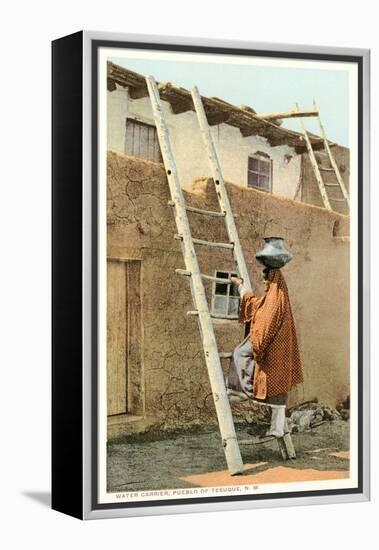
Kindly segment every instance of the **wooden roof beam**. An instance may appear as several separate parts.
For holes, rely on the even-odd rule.
[[[252,123],[246,124],[242,124],[236,119],[236,126],[238,125],[239,128],[243,137],[247,137],[255,135],[258,135],[262,137],[267,138],[271,136],[271,128],[267,128],[266,125],[259,123],[259,121],[255,121]]]
[[[317,110],[308,110],[306,111],[290,111],[286,112],[268,113],[262,113],[264,114],[259,113],[254,116],[264,120],[272,121],[291,118],[315,117],[319,114]]]
[[[186,102],[176,101],[171,100],[173,99],[166,99],[170,104],[173,114],[179,114],[193,110],[193,107]]]
[[[215,97],[202,97],[203,104],[210,125],[215,125],[224,122],[239,129],[244,137],[259,135],[266,138],[272,146],[285,144],[303,150],[304,145],[301,141],[301,134],[278,125],[283,118],[291,118],[295,115],[293,111],[286,112],[255,114],[254,109],[244,106],[236,106]],[[130,97],[144,97],[146,82],[145,77],[108,61],[108,90],[114,90],[116,84],[129,88]],[[194,109],[191,93],[182,87],[177,87],[170,83],[159,83],[158,87],[161,98],[170,103],[173,113],[178,114]],[[319,136],[315,136],[309,133],[312,144],[316,149],[323,147],[323,143]],[[317,109],[297,112],[296,116],[317,116]],[[330,142],[330,146],[335,145]]]
[[[239,105],[238,107],[242,110],[255,115],[256,113],[256,112],[252,107],[245,105]]]
[[[140,75],[139,74],[114,64],[108,61],[107,64],[107,72],[108,78],[112,79],[118,84],[125,87],[132,87],[137,88],[141,87],[146,86],[145,78]]]
[[[176,114],[180,114],[189,111],[194,110],[191,94],[186,90],[182,88],[178,88],[174,86],[169,82],[159,83],[158,86],[159,93],[162,100],[169,102],[173,113]]]
[[[306,144],[304,140],[299,140],[299,142],[298,143],[294,145],[295,151],[297,154],[301,154],[307,152],[307,149]],[[312,149],[315,151],[323,150],[324,148],[324,142],[321,140],[316,141],[312,140],[310,140],[312,145]]]
[[[240,127],[240,131],[242,136],[244,137],[248,137],[259,134],[258,133],[258,130],[251,127]]]
[[[148,95],[148,91],[146,86],[142,86],[137,88],[135,87],[129,87],[128,92],[130,98],[136,100],[134,99],[138,99],[149,96]]]
[[[227,122],[229,120],[230,116],[229,114],[225,112],[211,111],[206,111],[206,115],[207,119],[209,125],[212,126]]]
[[[116,89],[116,84],[114,80],[110,78],[107,78],[107,90],[110,91],[115,91]]]

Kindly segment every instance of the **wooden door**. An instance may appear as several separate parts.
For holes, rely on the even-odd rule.
[[[141,306],[141,262],[137,260],[128,260],[124,261],[108,259],[107,266],[107,412],[108,416],[124,414],[141,415],[144,411],[144,390],[142,366],[142,329]]]
[[[112,261],[108,261],[107,264],[107,393],[108,415],[123,414],[127,413],[127,366],[126,362],[127,340],[127,301],[126,292],[127,288],[126,269],[126,264],[122,262]]]

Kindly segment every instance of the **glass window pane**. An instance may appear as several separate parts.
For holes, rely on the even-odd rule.
[[[238,287],[235,285],[230,285],[230,290],[229,292],[230,296],[234,296],[238,297],[240,296],[239,294]],[[238,275],[234,273],[232,273],[231,276],[236,277],[238,277]]]
[[[259,168],[259,160],[255,158],[251,157],[249,157],[248,160],[248,169],[251,170],[258,172]]]
[[[269,180],[268,176],[259,175],[259,187],[263,189],[268,191],[269,189]]]
[[[220,295],[227,295],[228,285],[223,284],[219,283],[216,283],[216,285],[215,294]]]
[[[227,298],[223,296],[216,296],[214,297],[213,308],[213,313],[220,315],[224,315],[226,314],[227,302]]]
[[[221,283],[216,283],[216,285],[215,294],[222,295],[227,295],[228,291],[228,285],[225,285]],[[227,272],[216,272],[216,276],[217,278],[226,279],[230,276]]]
[[[270,171],[270,167],[271,165],[270,161],[261,160],[260,163],[260,173],[265,175],[269,175]]]
[[[248,186],[250,186],[257,187],[258,185],[258,174],[257,174],[253,172],[248,172]]]
[[[230,296],[239,297],[240,295],[238,289],[239,288],[235,285],[231,285],[230,292]]]
[[[228,310],[228,316],[238,316],[239,303],[239,299],[230,297],[229,299]]]

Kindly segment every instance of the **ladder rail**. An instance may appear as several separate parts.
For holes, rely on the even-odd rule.
[[[230,242],[234,243],[233,253],[238,269],[240,275],[244,281],[244,287],[251,292],[251,286],[250,279],[243,253],[230,203],[218,158],[212,134],[206,116],[203,103],[197,87],[195,86],[191,91],[192,96],[200,128],[207,151],[208,157],[210,163],[212,175],[215,184],[217,197],[219,202],[221,211],[225,213],[225,221],[229,239]]]
[[[238,443],[231,409],[226,390],[222,368],[204,287],[187,215],[186,207],[172,150],[167,127],[164,117],[158,89],[154,77],[148,76],[146,81],[151,102],[159,141],[168,181],[171,197],[175,205],[173,209],[178,232],[182,237],[181,244],[186,270],[191,272],[190,284],[193,301],[196,308],[199,326],[211,388],[227,463],[231,475],[243,473],[243,463]]]
[[[330,148],[322,122],[318,110],[317,118],[320,130],[321,136],[323,139],[325,148],[329,158],[329,160],[334,171],[339,185],[341,189],[343,195],[349,208],[350,208],[350,201],[348,193],[342,177],[337,164],[333,155]],[[313,101],[314,108],[317,109],[316,101]]]
[[[311,163],[314,171],[321,196],[324,205],[328,210],[332,210],[332,208],[329,200],[321,173],[315,156],[314,151],[312,146],[304,123],[301,117],[300,120],[301,127],[305,140]],[[296,110],[299,111],[299,106],[297,102],[295,105]]]

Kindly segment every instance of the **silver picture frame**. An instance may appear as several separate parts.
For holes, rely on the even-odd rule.
[[[53,42],[53,111],[53,251],[53,360],[53,508],[83,519],[94,519],[248,509],[366,501],[370,499],[370,51],[365,49],[207,39],[202,38],[83,31]],[[172,51],[197,51],[238,53],[242,51],[274,57],[289,57],[308,59],[349,59],[358,66],[358,184],[358,248],[357,253],[359,286],[357,347],[359,356],[358,391],[358,461],[359,483],[355,489],[311,491],[273,495],[251,495],[247,498],[192,499],[173,501],[161,501],[98,503],[97,492],[99,475],[98,452],[98,394],[97,370],[98,302],[99,298],[97,281],[98,207],[97,191],[99,134],[97,130],[98,118],[98,50],[105,47],[141,47],[154,50],[166,48]],[[80,127],[81,132],[70,146],[79,150],[72,156],[74,150],[63,152],[68,137]],[[60,103],[59,95],[66,86],[71,101]],[[63,131],[61,122],[70,115],[76,122]],[[80,200],[80,211],[70,211],[69,204]],[[75,296],[76,302],[71,308],[68,293]],[[62,397],[71,391],[70,406]],[[73,221],[69,228],[66,217],[71,215]],[[70,177],[73,184],[62,189]],[[75,242],[71,260],[66,260]],[[70,350],[68,339],[77,344]],[[67,167],[67,159],[71,159],[70,171]],[[69,79],[76,83],[70,87]],[[80,285],[76,293],[72,290]]]

